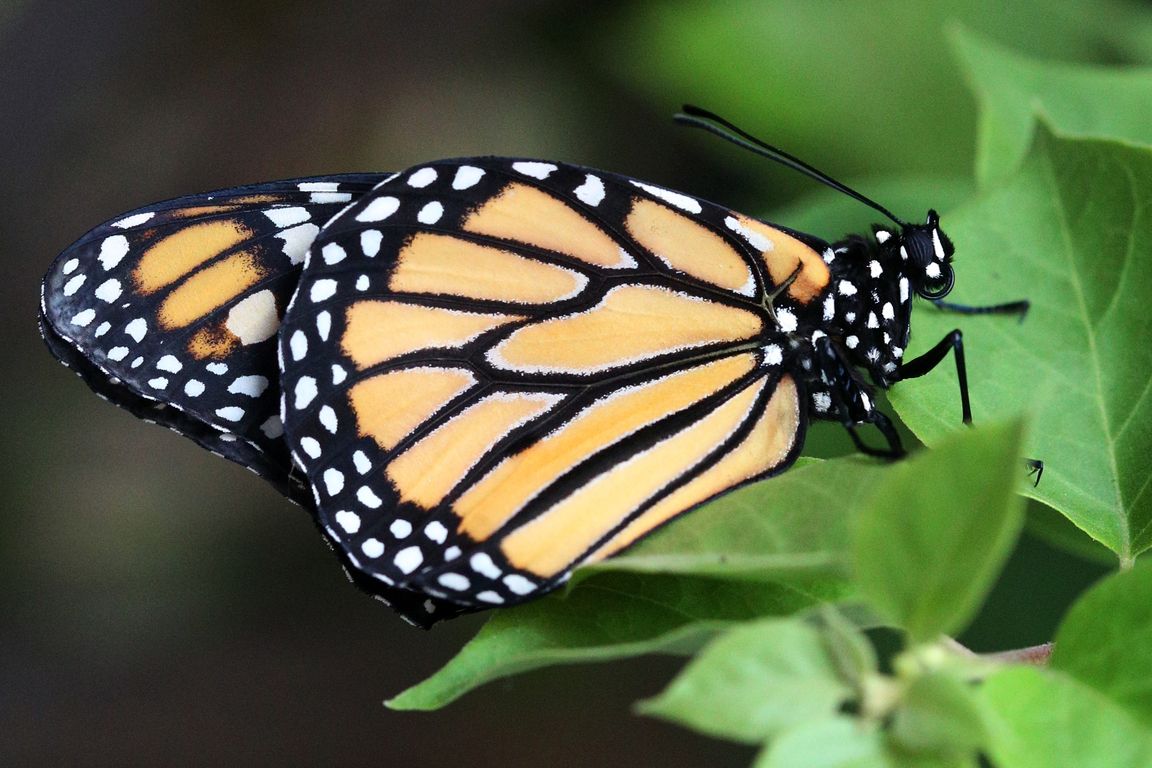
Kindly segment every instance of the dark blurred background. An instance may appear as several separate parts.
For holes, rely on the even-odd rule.
[[[1152,28],[1145,7],[1126,2],[775,2],[515,2],[503,0],[343,3],[8,0],[0,5],[0,301],[3,335],[0,411],[0,765],[252,764],[429,765],[745,765],[753,754],[629,714],[629,703],[657,691],[677,667],[666,658],[549,671],[490,686],[435,714],[397,714],[383,709],[382,700],[431,673],[475,632],[483,618],[471,617],[422,633],[351,587],[305,515],[245,471],[103,403],[49,356],[35,333],[38,281],[55,254],[92,226],[121,212],[162,198],[249,182],[320,173],[395,169],[445,155],[516,154],[577,162],[639,176],[760,214],[792,203],[812,185],[706,138],[673,128],[668,118],[682,101],[700,102],[860,186],[912,179],[924,185],[970,176],[977,111],[948,48],[945,30],[956,21],[1028,53],[1074,61],[1126,63],[1152,58]],[[1098,571],[1028,538],[974,635],[976,644],[1039,642],[1050,633],[1062,603]],[[824,237],[838,237],[850,222],[829,220]]]

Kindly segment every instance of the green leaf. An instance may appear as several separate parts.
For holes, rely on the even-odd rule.
[[[1051,665],[1108,696],[1149,727],[1152,723],[1152,626],[1152,564],[1140,563],[1131,571],[1116,574],[1104,580],[1081,597],[1067,615],[1057,634]]]
[[[846,554],[854,517],[875,483],[888,468],[881,463],[856,456],[805,465],[727,494],[650,536],[630,550],[582,572],[617,571],[676,573],[731,578],[787,580],[821,577],[846,578]]]
[[[942,442],[936,450],[924,451],[891,467],[859,521],[854,549],[857,577],[862,593],[917,643],[961,629],[975,612],[1011,549],[1022,522],[1022,501],[1015,491],[1025,475],[1019,457],[1021,425],[1017,422],[964,431]]]
[[[981,703],[970,685],[945,672],[936,672],[918,676],[910,682],[900,706],[896,711],[892,727],[892,738],[903,749],[913,753],[947,757],[974,758],[976,751],[984,746],[987,735]]]
[[[715,632],[733,622],[766,616],[789,614],[836,594],[815,583],[807,589],[770,583],[746,582],[731,583],[701,578],[682,578],[654,575],[604,574],[589,578],[577,589],[495,613],[474,639],[437,673],[387,702],[390,708],[404,710],[428,710],[440,708],[480,685],[507,676],[550,665],[605,661],[657,652],[682,653],[694,651]]]
[[[987,704],[991,736],[989,750],[997,768],[1050,768],[1064,766],[1071,768],[1144,768],[1152,764],[1152,733],[1113,701],[1087,685],[1060,673],[1032,668],[1011,667],[988,678],[981,689],[981,697]]]
[[[1147,468],[1152,449],[1152,311],[1152,239],[1147,236],[1152,208],[1152,151],[1108,141],[1062,139],[1041,128],[1027,163],[1013,181],[943,220],[957,246],[956,289],[948,300],[977,305],[1027,298],[1033,305],[1024,322],[1001,316],[961,316],[925,309],[915,310],[909,355],[920,354],[953,328],[963,327],[974,414],[977,423],[1030,411],[1032,428],[1024,453],[1046,461],[1046,470],[1040,486],[1025,492],[1056,509],[1127,562],[1152,544],[1152,478]],[[957,387],[954,371],[943,365],[929,376],[893,387],[889,399],[904,421],[926,444],[933,445],[960,427]]]
[[[1117,139],[1152,144],[1152,120],[1148,120],[1148,105],[1152,103],[1152,68],[1122,68],[1039,61],[1022,55],[966,30],[954,29],[951,41],[980,106],[980,125],[976,164],[978,181],[983,185],[1008,178],[1028,153],[1038,114],[1063,134]]]
[[[595,60],[644,95],[664,114],[682,102],[698,103],[716,111],[772,143],[841,176],[875,171],[969,173],[975,136],[973,106],[948,49],[946,29],[954,21],[1016,42],[1032,53],[1086,59],[1097,56],[1126,19],[1135,15],[1127,3],[1104,0],[1064,0],[1058,3],[964,0],[912,3],[896,0],[852,4],[835,0],[796,0],[768,3],[757,0],[676,0],[667,2],[629,4],[612,23],[600,25],[605,32]],[[804,183],[782,173],[772,186]],[[729,151],[727,156],[744,165],[750,161]]]
[[[638,711],[671,720],[699,731],[735,741],[757,744],[787,728],[817,718],[830,717],[851,692],[841,680],[817,630],[797,619],[761,621],[737,627],[711,642],[659,696],[641,703]]]
[[[781,733],[757,758],[753,768],[895,768],[887,753],[884,735],[874,723],[869,723],[843,715],[802,723]]]

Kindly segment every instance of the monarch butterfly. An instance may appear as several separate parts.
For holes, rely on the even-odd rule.
[[[874,402],[873,389],[924,374],[955,350],[964,421],[971,420],[960,332],[955,331],[919,359],[904,361],[914,296],[939,301],[951,290],[953,246],[932,210],[923,224],[906,223],[853,190],[701,109],[687,108],[681,119],[791,166],[869,204],[897,225],[833,243],[630,177],[557,162],[487,157],[429,162],[396,174],[332,176],[255,185],[177,199],[131,212],[91,231],[57,257],[43,284],[40,327],[51,351],[108,399],[253,470],[310,511],[356,582],[423,627],[463,612],[523,602],[562,584],[576,566],[610,556],[674,517],[730,489],[784,471],[799,455],[810,418],[841,422],[862,452],[891,457],[903,453],[898,434]],[[855,428],[875,424],[888,445],[871,449]],[[1018,302],[991,311],[1020,311]]]

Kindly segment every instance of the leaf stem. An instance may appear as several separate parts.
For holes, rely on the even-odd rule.
[[[1021,648],[989,653],[978,653],[970,649],[951,637],[944,637],[943,645],[960,654],[968,657],[1003,663],[1018,663],[1043,666],[1048,663],[1054,646],[1052,642]]]

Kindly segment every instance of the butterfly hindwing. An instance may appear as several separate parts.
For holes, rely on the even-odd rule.
[[[278,368],[275,339],[283,311],[296,286],[305,252],[326,221],[385,177],[378,174],[354,174],[273,182],[184,197],[135,210],[96,227],[60,254],[43,281],[40,322],[44,338],[55,355],[107,399],[141,417],[174,428],[210,450],[250,468],[291,498],[308,499],[307,491],[293,478],[278,416]]]
[[[615,175],[561,164],[490,158],[429,163],[397,175],[342,213],[318,236],[280,334],[286,440],[313,487],[320,524],[359,576],[475,609],[523,601],[564,581],[575,566],[616,552],[664,522],[727,489],[789,467],[801,446],[806,422],[802,385],[790,371],[788,335],[800,319],[821,315],[820,298],[829,278],[820,241],[770,226],[694,198]]]

